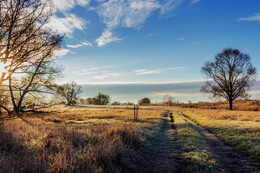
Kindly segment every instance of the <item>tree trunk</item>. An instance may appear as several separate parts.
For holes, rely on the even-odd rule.
[[[233,110],[233,100],[229,100],[229,110]]]

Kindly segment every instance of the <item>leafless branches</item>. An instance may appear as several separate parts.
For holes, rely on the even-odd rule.
[[[12,106],[13,112],[18,115],[22,108],[24,99],[28,93],[35,95],[32,93],[39,93],[44,92],[44,88],[50,89],[53,81],[56,75],[60,70],[59,68],[55,68],[52,64],[54,55],[54,51],[60,48],[62,40],[62,37],[48,31],[45,25],[52,15],[52,5],[49,0],[44,1],[26,0],[2,0],[0,3],[0,14],[1,18],[0,27],[0,62],[4,64],[6,71],[2,73],[0,80],[1,86],[8,85],[8,99]],[[3,108],[2,103],[0,106]]]
[[[251,61],[249,55],[243,54],[238,50],[234,49],[225,49],[224,51],[216,56],[214,62],[207,62],[203,68],[202,66],[202,72],[209,78],[213,81],[207,81],[205,85],[201,88],[201,92],[204,92],[218,98],[223,98],[229,101],[230,105],[230,110],[232,110],[232,104],[233,100],[240,98],[247,98],[249,95],[247,91],[253,83],[255,79],[256,72],[256,68],[252,66]]]

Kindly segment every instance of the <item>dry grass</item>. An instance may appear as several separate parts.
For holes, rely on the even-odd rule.
[[[135,159],[139,149],[150,136],[150,131],[147,129],[152,129],[159,124],[161,110],[148,110],[140,111],[140,122],[132,122],[133,116],[132,110],[115,109],[78,109],[76,110],[71,110],[61,113],[52,113],[40,115],[32,115],[23,119],[15,119],[2,122],[0,132],[0,172],[87,172],[136,172]]]
[[[238,111],[220,110],[214,110],[196,109],[186,109],[195,114],[201,115],[199,116],[205,117],[210,119],[219,120],[232,120],[245,121],[249,121],[260,122],[260,114],[259,112],[247,111]]]
[[[91,108],[79,107],[75,108],[71,107],[64,107],[60,106],[55,108],[54,107],[51,111],[54,113],[43,114],[39,114],[36,116],[42,117],[44,120],[51,121],[69,123],[73,122],[76,123],[85,123],[92,122],[97,120],[102,121],[102,118],[105,122],[110,123],[124,120],[125,121],[132,121],[134,117],[134,112],[132,109],[116,108],[118,109],[108,108]],[[162,109],[148,110],[150,109],[139,109],[138,114],[138,120],[156,119],[160,118],[160,114],[162,113]]]
[[[259,113],[246,111],[234,111],[214,110],[192,109],[186,109],[184,112],[187,116],[195,121],[199,124],[205,127],[229,144],[252,159],[256,164],[260,165],[260,128],[260,117]]]
[[[223,101],[221,102],[212,102],[214,103],[208,102],[203,102],[193,103],[183,104],[179,104],[179,106],[187,108],[192,108],[209,109],[223,109],[228,110],[229,108],[229,103],[227,101]],[[260,101],[234,101],[233,104],[233,108],[234,110],[243,111],[260,111]]]
[[[177,129],[176,142],[181,151],[180,158],[185,166],[183,166],[182,171],[183,172],[192,172],[196,173],[209,172],[221,172],[217,161],[212,154],[208,146],[199,132],[197,131],[189,124],[177,114],[175,114],[174,117],[175,122]]]

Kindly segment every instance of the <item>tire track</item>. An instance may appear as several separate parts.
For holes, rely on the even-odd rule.
[[[175,143],[175,129],[172,129],[169,117],[169,113],[165,112],[162,117],[160,131],[153,145],[156,151],[153,156],[149,162],[149,167],[147,167],[147,169],[142,171],[142,172],[153,173],[169,173],[178,172],[178,162],[176,158],[177,158],[179,154]]]
[[[241,155],[241,154],[231,147],[225,144],[225,143],[212,133],[208,132],[207,130],[200,126],[190,119],[186,117],[183,113],[179,112],[175,112],[175,116],[177,116],[181,117],[184,121],[188,123],[190,127],[191,127],[198,132],[199,132],[205,141],[213,155],[219,163],[222,168],[223,172],[240,173],[260,173],[260,170],[253,165],[247,158]]]

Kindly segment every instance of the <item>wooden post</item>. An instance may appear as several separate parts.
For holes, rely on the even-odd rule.
[[[138,112],[139,106],[138,105],[134,105],[134,121],[137,121],[138,119]]]

